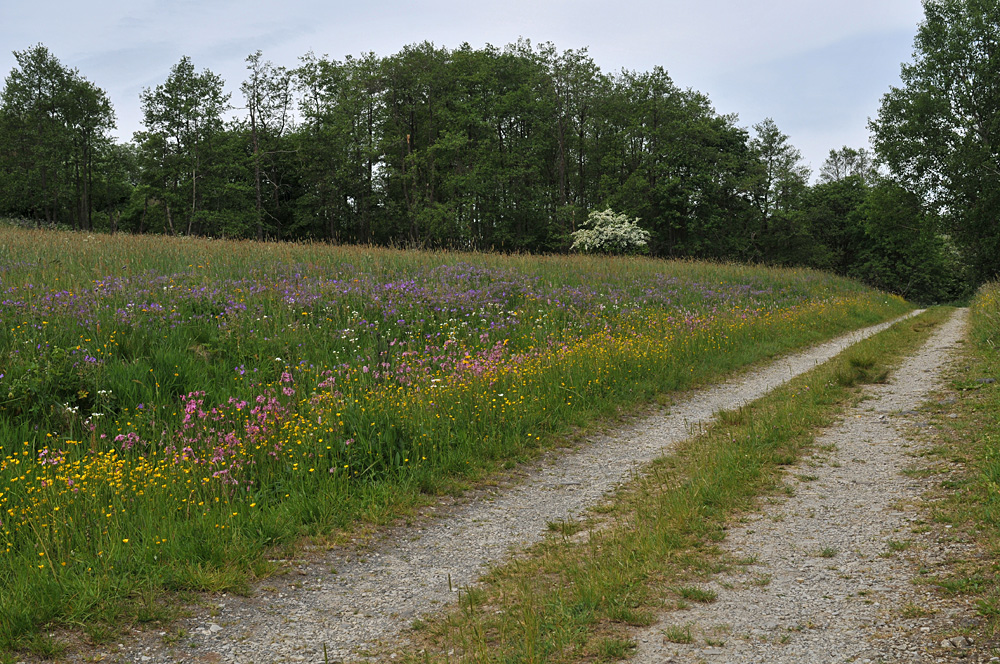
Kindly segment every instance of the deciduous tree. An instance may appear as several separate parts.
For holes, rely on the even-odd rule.
[[[224,93],[222,79],[207,69],[198,74],[189,57],[185,56],[172,68],[166,81],[152,89],[145,89],[140,97],[146,131],[137,132],[135,139],[141,145],[146,182],[157,202],[163,205],[169,231],[174,234],[180,226],[188,235],[197,232],[213,232],[205,203],[213,198],[212,188],[219,185],[217,169],[223,166],[216,151],[223,129],[223,113],[229,109],[229,95]]]
[[[261,62],[262,52],[258,50],[246,58],[248,77],[241,85],[246,107],[250,136],[255,204],[255,230],[258,241],[264,240],[265,196],[273,192],[264,192],[264,179],[276,186],[278,179],[274,173],[268,173],[272,158],[280,148],[279,144],[291,122],[293,96],[291,84],[291,74],[283,67],[278,67],[269,61]],[[272,201],[277,202],[280,196],[272,195]]]
[[[39,222],[72,222],[77,228],[88,229],[92,227],[95,164],[111,144],[110,132],[114,125],[114,112],[105,92],[80,75],[77,70],[65,67],[44,45],[39,45],[14,53],[18,66],[7,77],[0,99],[0,133],[4,148],[0,153],[0,208],[34,218]]]
[[[790,143],[788,136],[780,131],[773,119],[768,118],[754,126],[756,136],[750,140],[751,151],[757,158],[757,176],[751,186],[751,197],[757,209],[760,221],[760,235],[757,241],[760,248],[761,257],[768,261],[782,263],[799,263],[810,242],[807,229],[795,215],[801,204],[808,185],[809,169],[801,164],[801,152]]]
[[[864,148],[856,149],[845,146],[838,150],[831,149],[828,156],[820,170],[819,179],[821,183],[837,182],[852,176],[858,176],[866,183],[872,182],[876,173],[873,161],[868,151]]]
[[[1000,150],[1000,4],[994,0],[924,0],[925,20],[920,25],[914,43],[914,61],[901,66],[902,87],[893,87],[883,98],[877,118],[871,124],[875,149],[894,177],[948,224],[953,235],[972,264],[979,281],[1000,275]]]

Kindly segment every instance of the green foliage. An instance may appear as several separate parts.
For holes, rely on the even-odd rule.
[[[256,240],[263,240],[265,233],[265,215],[276,220],[280,187],[271,187],[266,184],[275,181],[278,171],[274,157],[291,122],[291,106],[293,102],[290,73],[282,67],[277,67],[270,62],[261,62],[262,52],[258,50],[247,58],[249,77],[240,87],[246,101],[247,119],[252,155]],[[228,235],[239,235],[243,229],[236,228]]]
[[[951,300],[994,272],[1000,237],[994,223],[999,204],[990,94],[991,66],[974,46],[988,30],[991,9],[979,0],[942,0],[928,3],[928,21],[918,37],[918,62],[904,69],[905,89],[890,91],[875,127],[877,152],[904,189],[917,195],[922,212],[878,181],[865,149],[833,149],[812,188],[800,153],[770,117],[745,131],[734,116],[719,115],[703,93],[678,88],[662,66],[646,72],[603,73],[585,49],[558,51],[554,45],[519,41],[502,48],[413,44],[386,58],[370,53],[338,60],[306,54],[294,70],[274,65],[258,50],[247,58],[247,77],[240,87],[245,104],[243,116],[227,123],[222,118],[231,108],[220,78],[208,70],[197,72],[188,56],[171,68],[165,82],[141,93],[145,127],[125,146],[112,143],[113,112],[104,92],[62,64],[42,45],[17,53],[18,66],[7,79],[0,103],[0,214],[79,229],[442,248],[535,252],[620,251],[641,248],[652,256],[706,258],[823,268],[923,301]],[[609,208],[641,221],[650,237],[583,245],[580,233],[593,235],[586,212]],[[945,85],[961,65],[976,80]],[[973,45],[948,52],[950,30]],[[979,117],[973,131],[964,131],[961,120]],[[297,108],[302,122],[292,123],[291,108]]]
[[[882,182],[871,189],[864,204],[859,210],[865,235],[864,244],[858,253],[856,263],[846,272],[875,286],[917,301],[928,302],[950,301],[966,295],[969,281],[966,268],[949,238],[938,231],[938,221],[935,215],[926,212],[917,197],[892,182]]]
[[[227,185],[235,181],[246,181],[245,177],[234,179],[229,171],[243,161],[223,133],[223,113],[229,109],[229,95],[223,93],[223,80],[208,70],[197,73],[190,59],[185,56],[172,68],[166,81],[152,89],[145,89],[141,95],[145,130],[136,134],[143,166],[144,195],[147,202],[163,207],[169,233],[217,235],[224,231],[226,215],[243,212],[238,205],[247,203],[247,196],[232,196]],[[229,204],[232,200],[238,203],[235,210]]]
[[[875,148],[894,176],[908,190],[919,196],[923,204],[939,213],[972,268],[977,282],[992,278],[1000,272],[1000,226],[995,222],[1000,215],[1000,142],[998,138],[1000,111],[1000,59],[996,58],[997,27],[1000,23],[1000,6],[993,0],[927,0],[924,4],[925,20],[920,24],[914,44],[914,62],[901,66],[902,87],[892,89],[884,96],[877,119],[871,123]]]
[[[797,233],[796,237],[786,234],[785,262],[815,267],[850,276],[876,287],[916,301],[928,303],[953,301],[967,295],[971,276],[961,254],[949,237],[941,232],[939,217],[925,208],[919,198],[890,180],[876,179],[868,181],[859,173],[817,183],[804,194],[800,209],[792,215]]]
[[[829,270],[839,274],[848,274],[857,262],[859,256],[866,244],[865,233],[861,215],[861,208],[869,195],[869,188],[861,177],[853,175],[817,184],[806,193],[799,216],[811,239],[800,255],[803,263],[821,269]]]
[[[641,218],[652,233],[649,250],[654,255],[741,259],[753,258],[751,235],[755,222],[745,194],[756,168],[756,159],[747,145],[747,132],[735,126],[734,118],[716,114],[706,96],[693,90],[680,90],[660,66],[647,73],[623,72],[613,85],[608,102],[608,126],[617,140],[602,142],[606,151],[597,156],[609,172],[594,175],[601,178],[597,197],[628,215]]]
[[[754,209],[750,229],[749,258],[782,264],[809,264],[807,257],[812,242],[807,228],[796,213],[807,190],[809,170],[800,164],[801,154],[789,141],[789,137],[781,132],[773,120],[769,118],[754,126],[756,136],[748,143],[755,162],[748,178],[748,193]]]
[[[37,221],[72,223],[77,229],[93,228],[94,189],[106,189],[106,177],[100,165],[113,156],[109,134],[114,125],[114,113],[107,95],[73,69],[67,68],[42,45],[38,44],[32,48],[14,53],[18,65],[7,77],[0,99],[0,205],[4,214],[28,217]]]
[[[865,148],[856,149],[844,146],[839,150],[830,150],[828,157],[821,168],[819,178],[821,183],[837,182],[847,178],[856,177],[867,183],[871,182],[876,176],[876,170],[871,156]]]

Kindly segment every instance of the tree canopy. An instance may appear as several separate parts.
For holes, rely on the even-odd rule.
[[[925,20],[919,27],[914,44],[914,61],[903,65],[901,72],[902,86],[893,88],[884,96],[877,118],[871,123],[874,147],[894,178],[942,218],[945,229],[961,247],[979,281],[1000,275],[1000,150],[1000,5],[994,0],[924,0]]]
[[[8,76],[0,96],[0,199],[0,209],[41,221],[66,220],[83,229],[91,229],[95,189],[101,189],[94,179],[104,175],[97,166],[103,150],[108,148],[115,119],[111,104],[105,92],[80,75],[77,70],[67,68],[42,44],[14,53],[18,66]]]
[[[241,108],[234,108],[222,78],[183,56],[160,84],[142,91],[143,128],[127,144],[113,142],[114,114],[106,94],[39,45],[20,52],[0,96],[0,215],[81,229],[505,251],[564,252],[606,229],[594,215],[611,208],[628,225],[625,244],[587,244],[587,250],[620,251],[639,249],[653,256],[706,258],[816,267],[854,276],[921,301],[959,297],[975,279],[996,274],[1000,236],[995,220],[1000,197],[996,147],[995,8],[977,0],[928,0],[914,64],[904,66],[904,86],[887,94],[873,128],[882,177],[865,147],[832,149],[815,184],[791,140],[770,117],[746,129],[735,116],[717,114],[706,94],[676,86],[666,70],[603,72],[584,49],[559,51],[553,44],[444,48],[424,42],[382,58],[372,53],[338,60],[306,53],[293,68],[273,64],[259,50],[246,57],[246,78],[239,86]]]

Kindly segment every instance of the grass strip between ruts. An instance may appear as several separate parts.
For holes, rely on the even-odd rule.
[[[629,627],[655,624],[658,613],[689,601],[712,601],[685,582],[726,566],[716,546],[732,518],[753,508],[758,498],[778,488],[784,467],[795,462],[810,445],[817,430],[830,424],[862,396],[861,384],[882,381],[906,354],[914,352],[949,314],[949,309],[935,308],[855,345],[833,360],[793,380],[746,407],[722,414],[705,432],[681,443],[674,453],[652,462],[641,476],[595,510],[582,522],[551,524],[552,535],[523,557],[495,570],[479,586],[462,590],[458,605],[439,616],[416,621],[410,644],[390,646],[408,662],[539,662],[558,663],[615,661],[625,657],[636,648],[629,635]]]

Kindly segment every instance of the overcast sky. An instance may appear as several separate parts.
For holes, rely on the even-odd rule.
[[[405,45],[426,40],[443,47],[505,45],[522,37],[537,43],[552,41],[559,50],[587,48],[594,61],[608,74],[623,69],[644,71],[663,65],[677,85],[706,93],[719,113],[738,113],[740,126],[749,127],[771,116],[816,173],[831,148],[868,146],[867,118],[876,115],[881,96],[899,82],[900,63],[911,60],[913,38],[923,15],[920,0],[459,0],[383,0],[379,2],[332,0],[71,0],[0,0],[0,73],[5,77],[16,64],[12,53],[42,42],[65,64],[108,92],[117,114],[120,137],[127,138],[141,127],[139,92],[163,82],[174,64],[187,54],[199,71],[206,68],[223,77],[237,105],[247,55],[261,48],[266,59],[292,68],[308,50],[338,58],[372,51],[381,56],[393,54]]]

